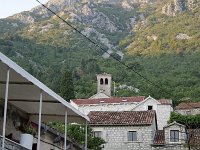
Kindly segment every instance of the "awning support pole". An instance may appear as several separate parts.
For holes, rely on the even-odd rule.
[[[40,144],[41,130],[41,121],[42,107],[42,102],[43,96],[43,92],[41,89],[40,96],[39,111],[39,116],[38,129],[38,137],[37,146],[37,150],[40,150]]]
[[[7,111],[8,97],[9,84],[10,72],[10,68],[8,68],[7,71],[6,87],[5,93],[5,97],[4,112],[3,127],[3,135],[2,133],[3,137],[2,146],[2,150],[4,150],[5,146],[5,134],[6,122],[7,118],[6,120],[7,115]]]
[[[67,111],[66,109],[65,116],[65,133],[64,137],[65,135],[64,142],[64,150],[68,149],[67,148]]]
[[[87,136],[87,121],[86,119],[85,128],[85,150],[87,150],[87,141],[88,143],[87,139],[88,141]]]

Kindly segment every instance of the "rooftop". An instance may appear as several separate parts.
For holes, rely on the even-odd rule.
[[[144,100],[146,98],[143,96],[137,96],[133,97],[115,97],[107,98],[91,99],[79,99],[71,100],[78,105],[85,105],[105,103],[120,103],[124,102],[122,103],[135,102],[140,102]]]
[[[176,110],[190,109],[193,109],[200,108],[200,102],[184,103],[185,102],[181,103],[177,106],[176,105]]]
[[[200,129],[189,129],[187,130],[189,135],[190,139],[189,141],[191,145],[195,146],[199,146],[200,144]],[[155,135],[153,143],[155,145],[164,145],[165,143],[165,135],[164,130],[157,130],[155,133]]]
[[[93,125],[151,125],[153,121],[155,114],[155,112],[151,110],[152,111],[128,111],[118,112],[114,112],[106,111],[108,112],[102,111],[93,111],[88,114],[88,116],[90,119],[90,124]]]
[[[162,105],[172,105],[172,100],[170,99],[162,99],[158,100]]]

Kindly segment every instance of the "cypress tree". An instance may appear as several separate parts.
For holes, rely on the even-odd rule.
[[[60,81],[59,84],[59,92],[62,97],[69,102],[71,100],[69,99],[74,99],[75,97],[74,88],[72,74],[69,70],[64,70],[61,75]]]

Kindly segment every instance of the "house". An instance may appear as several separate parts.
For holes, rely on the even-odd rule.
[[[157,121],[156,112],[153,110],[149,110],[145,111],[118,111],[120,112],[112,111],[93,111],[89,113],[90,122],[90,126],[94,129],[94,136],[103,138],[106,143],[102,146],[104,150],[133,150],[131,149],[138,150],[150,150],[148,149],[155,150],[198,150],[200,147],[200,129],[188,129],[183,125],[177,122],[173,122],[165,126],[162,130],[158,130],[157,125]]]
[[[167,125],[167,121],[169,120],[170,114],[173,110],[172,105],[172,101],[167,99],[165,99],[157,100],[151,97],[150,96],[146,98],[143,96],[135,96],[133,97],[112,97],[108,98],[88,99],[79,99],[71,100],[71,104],[80,111],[86,115],[88,115],[90,111],[138,111],[155,110],[158,120],[158,128],[161,129],[166,125]]]
[[[177,106],[175,108],[175,112],[177,112],[183,115],[193,115],[200,114],[200,102],[192,102],[188,103],[185,102],[181,103]]]
[[[162,129],[164,130],[158,130],[156,131],[152,146],[152,150],[186,150],[190,149],[192,150],[196,150],[200,148],[200,129],[186,129],[186,127],[180,123],[174,122],[167,125]]]
[[[158,100],[155,99],[150,96],[145,98],[144,96],[123,97],[113,97],[111,96],[112,86],[112,76],[109,74],[104,73],[102,74],[98,74],[97,77],[97,94],[94,95],[87,99],[79,99],[71,100],[70,102],[73,106],[86,115],[88,115],[90,111],[138,111],[155,110],[158,120],[157,118],[158,124],[158,129],[162,130],[165,125],[167,125],[167,121],[169,120],[170,114],[173,110],[172,105],[172,100],[168,99],[164,99]]]
[[[117,111],[119,112],[113,111],[93,111],[89,113],[90,122],[90,126],[93,128],[94,132],[94,136],[103,138],[105,140],[106,144],[103,145],[103,149],[106,150],[132,150],[130,149],[139,150],[147,150],[151,149],[151,145],[153,140],[154,134],[157,129],[156,119],[156,115],[155,111],[151,110],[147,111]]]
[[[21,131],[19,130],[19,126],[27,122],[38,122],[38,129],[37,133],[35,137],[37,139],[35,142],[35,149],[40,150],[46,150],[46,148],[41,148],[42,144],[41,139],[41,122],[56,121],[60,121],[66,124],[74,122],[84,124],[89,121],[89,118],[76,109],[74,107],[61,97],[23,69],[14,62],[0,52],[0,125],[0,133],[2,133],[2,136],[0,136],[1,149],[8,149],[23,150],[32,149],[32,141],[28,148],[27,146],[21,144],[20,139]],[[63,149],[66,150],[67,148],[67,140],[66,127],[65,129]],[[87,148],[87,137],[85,143],[86,143],[85,147]]]

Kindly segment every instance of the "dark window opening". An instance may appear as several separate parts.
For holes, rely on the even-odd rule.
[[[137,141],[137,132],[135,131],[128,131],[128,141]]]
[[[153,106],[148,106],[148,110],[153,110]]]
[[[170,130],[170,142],[179,142],[179,130]]]
[[[94,137],[98,137],[101,138],[101,131],[94,131]]]
[[[100,84],[103,84],[103,79],[101,77],[100,81]]]
[[[105,84],[108,85],[108,79],[106,77],[105,81]]]

